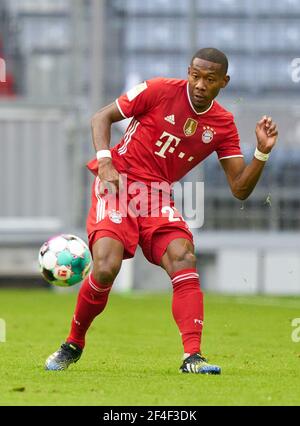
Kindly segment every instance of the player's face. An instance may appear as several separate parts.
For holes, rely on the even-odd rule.
[[[218,94],[221,88],[224,88],[228,83],[230,78],[223,72],[221,64],[215,63],[198,58],[195,58],[188,71],[189,91],[190,97],[194,107],[199,112],[204,111],[208,108],[212,101]]]

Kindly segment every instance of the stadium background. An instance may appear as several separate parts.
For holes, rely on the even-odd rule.
[[[278,123],[280,131],[279,140],[258,186],[249,200],[242,203],[233,198],[215,155],[196,169],[185,180],[205,180],[205,222],[203,227],[194,230],[203,287],[210,292],[300,294],[300,167],[299,75],[291,62],[300,55],[300,0],[294,0],[210,0],[125,0],[94,1],[90,0],[0,0],[0,56],[6,60],[7,82],[1,84],[0,103],[0,285],[39,284],[36,257],[38,248],[49,236],[62,232],[72,232],[84,237],[85,219],[89,203],[91,179],[84,165],[93,154],[89,120],[93,113],[139,81],[159,75],[184,78],[191,55],[200,47],[213,46],[225,51],[229,58],[231,83],[219,100],[235,114],[241,137],[241,144],[247,160],[251,159],[255,146],[254,130],[257,119],[263,114],[270,114]],[[138,251],[136,261],[125,262],[116,289],[123,290],[130,288],[154,290],[169,290],[168,277],[158,268],[150,266]],[[113,145],[117,142],[124,127],[124,123],[114,126]]]

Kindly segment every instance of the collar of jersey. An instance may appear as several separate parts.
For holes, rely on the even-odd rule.
[[[202,112],[197,112],[194,107],[191,100],[189,93],[189,84],[188,81],[186,87],[188,100],[191,107],[195,114],[200,115],[206,114],[213,106],[214,104],[214,99],[211,103],[207,110],[206,110]]]

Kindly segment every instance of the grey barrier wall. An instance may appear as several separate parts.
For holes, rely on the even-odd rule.
[[[76,186],[76,178],[73,179],[74,171],[73,169],[76,149],[72,149],[73,141],[76,148],[76,142],[71,140],[73,116],[71,112],[60,108],[17,106],[6,106],[0,107],[0,232],[19,229],[44,229],[58,230],[67,224],[74,224],[74,183]]]

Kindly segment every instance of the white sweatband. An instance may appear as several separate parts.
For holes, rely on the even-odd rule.
[[[269,158],[270,154],[266,154],[261,152],[256,148],[254,155],[255,158],[261,161],[266,162]]]
[[[103,158],[112,158],[110,150],[98,150],[96,154],[97,160],[99,160]]]

